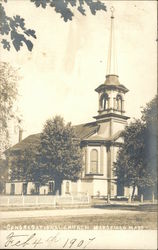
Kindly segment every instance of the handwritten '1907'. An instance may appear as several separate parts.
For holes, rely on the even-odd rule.
[[[66,238],[66,240],[62,238],[62,234],[60,233],[47,237],[49,238],[43,239],[36,234],[37,233],[27,234],[16,234],[13,232],[11,232],[6,238],[5,245],[3,245],[7,248],[8,247],[20,247],[24,248],[27,246],[29,246],[35,248],[40,245],[40,246],[44,244],[45,245],[46,243],[50,245],[53,243],[53,245],[58,244],[60,244],[60,247],[64,249],[71,249],[72,247],[85,249],[88,245],[96,239],[95,237],[86,239],[86,240],[75,238]]]

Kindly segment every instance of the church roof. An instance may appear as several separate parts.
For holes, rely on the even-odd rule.
[[[27,137],[20,142],[16,144],[5,152],[12,150],[10,151],[20,151],[25,149],[29,147],[37,147],[39,145],[40,141],[40,136],[41,134],[39,133],[37,134],[33,134]]]
[[[108,137],[103,136],[96,134],[97,135],[93,135],[83,140],[86,141],[115,141],[120,137],[121,137],[122,130],[121,130],[119,131],[113,135]]]
[[[118,139],[121,135],[121,132],[123,131],[118,131],[117,133],[110,137],[105,138],[105,136],[99,135],[98,136],[97,132],[99,129],[100,124],[99,126],[96,122],[92,122],[90,123],[81,124],[77,125],[73,126],[73,127],[78,138],[82,141],[114,141]],[[37,133],[39,134],[33,134],[27,137],[20,142],[16,144],[12,147],[10,149],[6,150],[6,154],[9,152],[13,152],[25,150],[27,148],[36,148],[39,146],[40,142],[40,137],[41,133]]]
[[[100,141],[98,140],[102,141],[105,140],[105,137],[101,136],[97,134],[95,135],[93,137],[93,135],[87,138],[88,139],[83,139],[88,141],[90,140],[91,141]]]
[[[113,136],[111,136],[110,140],[115,141],[120,137],[122,136],[122,130],[117,131]]]
[[[95,89],[95,91],[99,93],[102,92],[106,91],[107,90],[119,90],[123,92],[124,93],[128,92],[129,90],[123,85],[119,83],[120,84],[115,84],[111,82],[107,84],[105,80],[105,83],[100,85],[98,85],[100,86]]]
[[[10,151],[20,151],[25,149],[29,147],[38,147],[38,146],[40,143],[40,137],[41,133],[37,133],[39,134],[33,134],[27,137],[20,142],[16,144],[12,147],[10,149],[6,150],[6,153]],[[96,133],[99,128],[99,124],[98,126],[96,122],[90,122],[92,123],[87,123],[74,126],[73,127],[75,131],[77,137],[81,140],[88,137],[89,136],[95,133]]]
[[[95,122],[91,122],[93,123],[87,123],[74,126],[74,129],[76,134],[78,138],[83,139],[88,137],[97,132],[99,128],[99,125]]]

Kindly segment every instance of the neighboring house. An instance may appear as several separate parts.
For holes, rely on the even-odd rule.
[[[80,140],[80,144],[84,154],[84,162],[83,171],[80,179],[76,182],[72,182],[67,180],[63,181],[62,188],[62,194],[71,193],[88,193],[93,196],[105,196],[109,194],[111,197],[116,196],[129,195],[129,188],[117,187],[113,173],[113,162],[115,161],[118,149],[123,142],[123,138],[119,137],[121,132],[127,123],[129,117],[125,115],[125,95],[128,90],[124,85],[120,84],[118,76],[116,72],[116,63],[113,59],[115,55],[114,53],[113,26],[114,18],[112,13],[111,19],[110,42],[108,62],[106,79],[104,83],[98,86],[95,90],[98,94],[98,114],[94,117],[95,121],[88,123],[78,125],[74,127],[77,136]],[[34,189],[36,193],[45,194],[52,193],[54,188],[54,182],[50,181],[48,185],[40,187],[35,183],[25,183],[17,181],[6,183],[6,194],[30,194],[32,189]],[[36,134],[29,136],[14,146],[10,149],[13,154],[18,153],[23,148],[28,147],[33,145],[37,146],[40,142],[40,134]]]

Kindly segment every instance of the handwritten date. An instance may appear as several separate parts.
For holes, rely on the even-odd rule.
[[[47,247],[51,247],[52,249],[56,247],[60,247],[60,249],[81,249],[85,249],[97,238],[95,237],[90,237],[86,239],[76,238],[78,237],[72,238],[66,238],[59,232],[49,236],[50,237],[41,237],[40,232],[39,234],[35,232],[30,234],[17,234],[14,232],[9,233],[6,238],[5,245],[4,243],[5,248],[12,248],[10,247],[17,248],[28,248],[26,247],[33,248],[38,248],[39,246],[42,247],[42,245]]]

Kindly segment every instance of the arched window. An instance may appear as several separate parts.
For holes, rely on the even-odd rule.
[[[98,151],[96,149],[92,149],[90,155],[90,172],[96,174],[94,173],[98,173]]]
[[[121,95],[117,95],[116,100],[116,107],[118,111],[122,111],[122,99]]]
[[[100,99],[100,106],[102,110],[106,110],[108,107],[108,99],[109,99],[107,94],[106,93],[102,94],[102,95]]]

